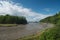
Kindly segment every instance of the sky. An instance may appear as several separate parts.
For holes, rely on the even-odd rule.
[[[26,17],[27,21],[38,21],[49,16],[51,16],[55,14],[60,11],[60,0],[0,0],[0,15],[10,14],[11,15],[22,16]]]

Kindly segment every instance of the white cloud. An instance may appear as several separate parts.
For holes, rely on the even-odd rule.
[[[49,16],[51,15],[46,15],[39,13],[35,12],[28,8],[24,8],[24,7],[20,5],[19,7],[17,4],[13,4],[13,1],[12,3],[7,1],[0,1],[0,15],[10,14],[11,15],[16,15],[21,16],[25,16],[28,21],[38,21],[48,16]]]
[[[8,0],[0,0],[1,1],[10,1]]]
[[[42,10],[44,10],[48,12],[53,11],[49,8],[45,8]]]

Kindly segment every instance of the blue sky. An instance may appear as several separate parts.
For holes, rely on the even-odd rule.
[[[49,16],[56,14],[56,12],[60,11],[60,0],[0,0],[0,15],[10,14],[11,15],[23,16],[26,17],[27,21],[38,21]]]
[[[13,2],[22,4],[24,7],[30,8],[34,11],[39,12],[45,14],[52,14],[53,13],[54,14],[60,10],[60,0],[13,0]],[[47,11],[48,10],[50,11]]]

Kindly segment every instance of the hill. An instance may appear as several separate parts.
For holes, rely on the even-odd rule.
[[[60,12],[56,13],[54,16],[50,16],[44,19],[40,20],[40,22],[51,23],[60,25]]]

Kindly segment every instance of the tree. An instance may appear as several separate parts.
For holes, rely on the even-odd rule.
[[[20,17],[22,16],[18,17],[20,16],[13,16],[6,14],[8,15],[2,16],[0,16],[0,24],[27,24],[27,21],[25,17]]]

